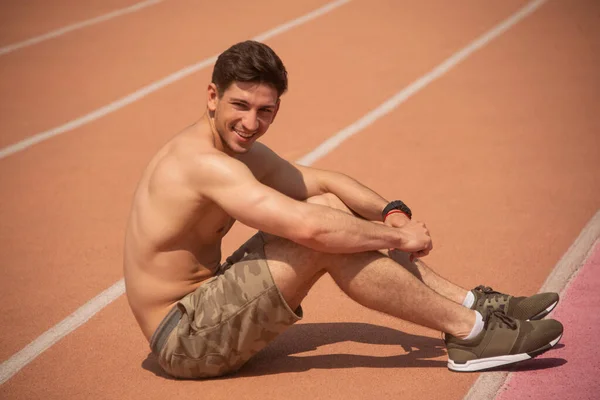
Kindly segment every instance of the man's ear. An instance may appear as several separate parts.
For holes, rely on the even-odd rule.
[[[213,112],[216,110],[218,103],[219,99],[218,90],[215,84],[211,82],[208,86],[207,91],[207,106],[209,110],[209,111]]]

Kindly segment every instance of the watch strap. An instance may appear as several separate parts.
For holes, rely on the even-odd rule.
[[[400,200],[396,200],[392,201],[386,206],[382,212],[382,217],[384,221],[389,213],[395,210],[396,210],[403,213],[410,219],[412,219],[412,213],[410,209],[405,203]]]

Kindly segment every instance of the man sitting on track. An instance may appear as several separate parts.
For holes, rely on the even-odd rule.
[[[281,60],[268,46],[251,40],[234,45],[218,57],[207,93],[207,111],[202,118],[169,141],[148,164],[135,193],[125,241],[124,270],[128,302],[161,367],[172,376],[184,378],[215,377],[235,371],[284,330],[302,318],[301,302],[316,281],[326,272],[349,297],[366,307],[444,332],[451,371],[475,371],[524,360],[546,351],[559,341],[564,327],[556,320],[540,320],[559,302],[557,293],[538,294],[530,297],[512,297],[481,286],[469,291],[443,279],[418,259],[430,253],[433,244],[425,224],[412,219],[410,209],[400,201],[390,202],[344,174],[301,166],[284,160],[258,140],[272,124],[280,106],[280,97],[287,89],[287,73]],[[221,264],[221,242],[236,220],[259,231]]]

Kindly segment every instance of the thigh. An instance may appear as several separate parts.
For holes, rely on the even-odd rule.
[[[311,288],[326,271],[326,267],[330,267],[343,264],[346,255],[340,255],[317,252],[313,250],[299,245],[287,239],[267,234],[261,233],[261,237],[263,241],[265,257],[275,283],[286,301],[292,309],[299,307],[301,302]],[[331,193],[327,193],[312,197],[305,200],[309,203],[324,205],[357,216],[338,197]]]
[[[236,275],[241,273],[240,267],[249,261],[257,263],[256,271],[260,270],[265,275],[262,279],[264,287],[272,285],[278,289],[279,293],[292,310],[299,308],[298,294],[306,291],[307,284],[316,281],[315,274],[310,268],[303,268],[304,265],[315,265],[305,261],[310,251],[286,239],[262,232],[257,232],[229,257],[221,267],[220,274],[235,271]]]
[[[265,235],[266,237],[264,249],[266,260],[274,282],[277,287],[286,301],[292,309],[299,307],[303,299],[314,284],[326,271],[324,267],[327,261],[334,262],[336,256],[317,252],[299,245],[289,240],[269,235]]]

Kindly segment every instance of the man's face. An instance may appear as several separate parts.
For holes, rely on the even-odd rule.
[[[232,155],[246,153],[251,147],[254,142],[266,132],[273,121],[278,110],[279,103],[277,90],[270,85],[250,82],[233,82],[224,92],[222,98],[218,97],[216,86],[211,83],[208,89],[208,109],[214,113],[214,122],[217,132],[221,138],[225,152]]]

